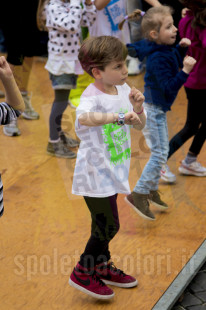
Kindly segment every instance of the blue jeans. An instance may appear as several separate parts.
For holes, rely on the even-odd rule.
[[[169,150],[168,132],[167,123],[166,113],[162,111],[161,107],[151,104],[144,103],[144,107],[147,113],[147,119],[145,128],[143,129],[143,133],[145,137],[147,144],[151,151],[151,155],[149,160],[144,168],[140,178],[137,183],[134,189],[135,192],[143,194],[149,194],[151,190],[154,191],[158,189],[158,185],[160,176],[160,172],[163,164],[167,163],[167,158]]]

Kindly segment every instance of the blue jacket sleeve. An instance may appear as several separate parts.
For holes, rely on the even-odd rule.
[[[165,58],[163,54],[162,53],[161,58],[161,59],[158,57],[154,57],[152,61],[152,65],[151,69],[155,78],[156,78],[161,89],[165,95],[165,97],[171,100],[175,100],[176,97],[179,90],[186,81],[189,75],[185,73],[185,72],[181,70],[177,72],[176,71],[174,75],[173,69],[174,63],[173,65],[172,58],[170,62],[166,56]]]
[[[136,58],[139,58],[139,47],[137,43],[133,43],[135,44],[127,44],[127,47],[129,56]]]
[[[182,47],[178,44],[175,49],[175,53],[179,63],[179,67],[182,68],[183,66],[183,60],[187,53],[188,49],[188,47],[184,48],[186,47]]]

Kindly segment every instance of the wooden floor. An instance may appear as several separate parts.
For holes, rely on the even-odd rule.
[[[75,160],[58,159],[46,155],[46,149],[48,138],[48,120],[53,94],[43,60],[38,58],[34,62],[29,88],[33,93],[32,101],[35,108],[40,114],[40,120],[31,122],[20,118],[18,122],[22,135],[18,137],[6,137],[0,129],[0,168],[4,185],[4,196],[5,214],[0,220],[0,310],[58,310],[109,309],[150,310],[167,288],[205,238],[206,226],[206,178],[188,177],[179,175],[178,170],[179,162],[187,152],[190,142],[186,143],[170,160],[169,164],[172,170],[177,176],[177,183],[172,186],[161,182],[160,187],[164,200],[171,206],[166,213],[161,213],[152,207],[156,217],[156,221],[152,222],[144,220],[125,204],[123,194],[118,197],[121,230],[111,243],[111,252],[116,265],[138,278],[139,284],[138,288],[128,289],[114,288],[115,296],[113,300],[109,302],[98,301],[76,290],[68,285],[69,276],[83,249],[90,233],[90,216],[83,199],[71,194],[72,178]],[[131,189],[133,189],[150,155],[141,134],[132,129],[132,156],[130,176]],[[172,110],[168,114],[169,132],[170,136],[177,132],[184,124],[187,102],[182,88]],[[68,109],[64,118],[64,128],[74,135],[73,119],[75,118],[75,110]],[[129,79],[128,83],[143,90],[143,75]],[[206,167],[206,146],[205,144],[198,159]]]

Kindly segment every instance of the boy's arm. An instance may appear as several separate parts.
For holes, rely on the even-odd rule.
[[[0,59],[0,78],[4,87],[5,91],[6,103],[8,104],[16,110],[22,111],[25,109],[25,105],[21,94],[15,80],[12,72],[9,65],[6,60],[4,56],[1,56]]]
[[[78,120],[81,125],[86,126],[92,127],[106,125],[104,124],[109,124],[115,122],[118,118],[118,113],[111,113],[93,112],[84,112],[86,113],[82,113],[79,117]]]
[[[117,113],[111,113],[91,112],[85,112],[80,115],[78,119],[79,123],[84,126],[93,127],[100,126],[112,123],[114,124],[118,122],[118,118],[119,114]],[[145,116],[143,111],[142,110],[143,113],[139,113],[142,115],[138,115],[138,113],[134,110],[133,112],[129,112],[125,113],[124,124],[127,125],[134,125],[134,127],[138,130],[140,130],[144,128],[145,124]]]

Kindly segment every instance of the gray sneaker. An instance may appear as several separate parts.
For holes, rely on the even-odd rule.
[[[166,210],[168,207],[168,205],[164,202],[161,200],[160,195],[158,191],[150,191],[150,197],[149,199],[152,204],[157,207],[161,209],[162,210]]]
[[[59,142],[55,143],[48,142],[47,151],[47,152],[49,155],[58,157],[63,158],[67,158],[71,159],[76,157],[76,153],[73,152],[67,148],[61,140]]]
[[[76,140],[72,138],[67,134],[65,134],[62,130],[59,134],[60,139],[61,139],[65,146],[71,147],[71,148],[79,146],[79,141]]]
[[[23,117],[28,120],[34,120],[39,119],[39,115],[33,108],[31,104],[31,97],[26,94],[24,95],[22,95],[25,105],[25,109],[23,113],[22,114]]]
[[[6,136],[17,136],[21,135],[21,133],[17,125],[17,120],[13,120],[10,122],[11,123],[3,126],[3,131]]]
[[[125,197],[125,201],[142,217],[145,219],[150,220],[155,220],[155,218],[154,214],[150,211],[149,207],[149,203],[148,198],[149,200],[149,195],[145,194],[140,194],[133,191],[132,193]]]

